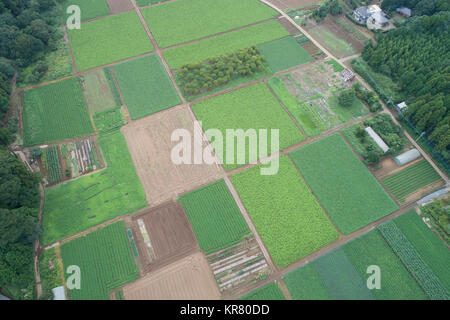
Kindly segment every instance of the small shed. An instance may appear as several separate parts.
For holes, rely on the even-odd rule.
[[[380,136],[370,127],[366,127],[365,130],[374,141],[382,150],[385,154],[389,149],[389,147],[388,146]]]
[[[394,158],[394,161],[400,166],[402,166],[412,161],[417,159],[421,156],[419,151],[418,150],[414,148]]]
[[[354,81],[355,75],[352,71],[348,69],[344,69],[341,73],[341,77],[344,82]]]
[[[53,300],[67,300],[66,297],[65,291],[65,287],[64,286],[60,286],[52,289],[53,297],[54,297]]]
[[[402,103],[397,104],[395,108],[396,108],[396,110],[400,113],[406,110],[408,106],[407,105],[405,102],[400,102]]]
[[[397,8],[396,11],[397,12],[401,15],[405,17],[406,18],[407,18],[411,17],[412,13],[411,9],[410,9],[406,7],[399,7],[401,8]]]

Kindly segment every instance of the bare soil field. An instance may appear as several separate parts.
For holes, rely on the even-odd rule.
[[[394,158],[391,157],[384,159],[380,162],[377,164],[368,166],[370,169],[377,166],[381,166],[383,167],[375,171],[371,170],[377,178],[381,179],[389,175],[393,174],[406,168],[424,159],[421,157],[403,166],[399,166],[393,159]]]
[[[297,36],[301,34],[302,34],[295,26],[284,17],[280,17],[278,20],[283,27],[293,36]]]
[[[249,284],[255,283],[269,276],[271,270],[255,238],[251,236],[246,240],[222,250],[212,253],[207,256],[209,263],[220,290],[223,294],[231,297],[241,288]]]
[[[124,12],[133,10],[134,9],[133,5],[130,0],[106,0],[108,6],[112,14],[116,14]]]
[[[175,129],[184,129],[191,133],[191,144],[194,149],[194,120],[186,105],[181,105],[132,122],[121,129],[126,139],[137,172],[146,193],[148,203],[152,205],[160,204],[166,201],[175,199],[181,194],[194,189],[209,182],[217,180],[222,176],[220,167],[216,164],[174,164],[171,158],[172,149],[180,142],[171,142],[171,135]]]
[[[134,282],[123,287],[123,297],[127,300],[218,300],[221,296],[219,290],[209,267],[208,263],[202,252],[198,252],[182,259],[154,272],[150,273],[146,276]]]
[[[313,5],[319,2],[321,2],[324,0],[267,0],[271,3],[281,9],[284,10],[291,8],[302,7],[302,6]]]
[[[199,250],[196,238],[181,204],[177,202],[169,202],[133,216],[132,217],[132,222],[130,227],[137,242],[137,246],[142,267],[142,273],[145,274],[163,265],[168,264],[195,252]]]

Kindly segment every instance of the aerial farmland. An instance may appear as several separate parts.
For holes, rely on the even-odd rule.
[[[42,299],[54,299],[54,288],[60,288],[65,300],[406,300],[450,300],[448,220],[436,219],[435,204],[448,209],[448,177],[400,125],[396,111],[387,107],[373,87],[351,67],[350,61],[359,56],[373,33],[352,21],[346,14],[329,15],[317,24],[310,14],[333,1],[297,0],[79,0],[62,2],[61,6],[78,5],[81,11],[81,28],[70,28],[65,11],[60,16],[62,39],[55,73],[46,75],[41,82],[17,84],[19,130],[14,151],[38,175],[41,188],[40,231],[36,253],[36,295]],[[375,265],[382,271],[381,289],[370,287],[368,270]],[[81,273],[81,286],[74,286],[73,270]],[[263,174],[273,167],[275,172]]]

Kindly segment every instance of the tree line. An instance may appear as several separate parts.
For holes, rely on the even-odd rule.
[[[376,71],[386,75],[398,83],[400,94],[406,101],[409,106],[406,112],[406,116],[419,130],[424,132],[437,151],[441,153],[446,161],[450,162],[450,64],[450,11],[436,13],[431,16],[416,16],[409,19],[405,25],[379,37],[377,45],[371,43],[364,48],[362,55],[363,59]],[[402,101],[393,101],[397,103]]]

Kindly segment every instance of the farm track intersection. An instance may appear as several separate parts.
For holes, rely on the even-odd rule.
[[[382,223],[390,220],[406,212],[415,205],[413,203],[407,202],[400,207],[400,209],[377,221],[346,236],[340,236],[338,240],[331,244],[283,269],[274,268],[275,272],[268,278],[260,282],[256,285],[249,285],[242,288],[232,296],[226,298],[235,298],[242,295],[243,293],[260,287],[275,280],[280,280],[280,284],[283,291],[287,292],[282,281],[282,276],[294,269],[306,263],[345,243],[366,233]],[[140,13],[140,9],[136,4],[135,0],[130,0],[150,39],[156,50],[150,53],[146,53],[136,57],[131,57],[118,62],[114,62],[106,66],[113,66],[119,63],[155,53],[159,56],[172,82],[184,104],[182,107],[187,109],[191,112],[190,105],[195,102],[207,99],[228,92],[260,82],[264,82],[268,79],[260,79],[215,93],[204,97],[187,104],[185,99],[180,90],[171,71],[162,54],[163,51],[172,47],[161,50],[158,46]],[[313,138],[308,138],[304,141],[294,146],[291,146],[280,152],[281,155],[317,140],[330,135],[338,131],[343,128],[362,121],[367,118],[374,115],[370,114],[357,120],[348,122],[343,125],[324,132],[318,136]],[[61,244],[120,220],[126,220],[131,215],[125,215],[106,222],[99,225],[57,242],[56,244]],[[336,59],[328,52],[303,29],[294,23],[294,26],[306,36],[330,58],[333,58],[342,65],[346,61],[359,55]],[[100,66],[85,71],[79,72],[74,68],[74,74],[64,78],[24,88],[26,90],[52,83],[58,82],[64,79],[76,77],[94,70],[99,70],[105,68],[105,66]],[[233,174],[254,166],[255,165],[246,165],[242,167],[228,172],[218,169],[216,173],[215,179],[222,177],[226,182],[231,184],[229,177]],[[448,179],[437,167],[430,158],[413,140],[407,133],[407,138],[419,149],[422,155],[447,182]],[[174,193],[167,197],[163,196],[152,204],[160,204],[171,199],[175,199],[178,195],[193,189],[191,188],[183,188],[182,190]],[[252,230],[252,224],[250,219],[246,213],[242,212],[245,208],[242,206],[241,211],[246,219]],[[205,185],[211,181],[207,179],[199,181],[198,186]],[[229,186],[234,198],[239,198],[239,195]],[[202,40],[204,38],[173,46],[174,47]],[[138,292],[138,289],[134,288],[129,291],[130,296],[134,295],[133,291]],[[292,23],[293,21],[283,12],[282,16]],[[368,87],[367,83],[357,75],[358,80]],[[257,237],[258,244],[261,241],[261,250],[265,250],[262,241]],[[383,103],[384,108],[383,112],[392,115]],[[265,252],[266,260],[269,256],[269,264],[273,264],[268,253]],[[151,296],[153,293],[148,292],[136,294],[148,295]],[[53,244],[39,249],[46,249],[54,246]],[[145,118],[145,119],[156,116],[163,111]],[[262,163],[271,157],[265,159],[261,159],[258,163]],[[70,53],[71,61],[75,67],[72,55]],[[286,69],[278,74],[283,74],[288,72]],[[135,121],[130,121],[130,126],[133,126]],[[217,34],[205,37],[206,38],[217,36]],[[190,261],[197,260],[197,256]],[[280,12],[278,8],[271,6]],[[196,262],[185,262],[188,264]],[[180,108],[179,106],[170,109]],[[236,200],[237,204],[241,201]],[[267,4],[266,0],[262,2]],[[397,123],[394,117],[393,121]],[[146,280],[150,282],[154,280]],[[256,234],[256,229],[253,228]]]

